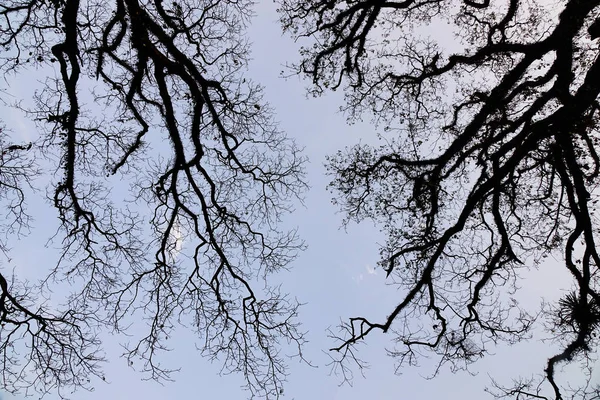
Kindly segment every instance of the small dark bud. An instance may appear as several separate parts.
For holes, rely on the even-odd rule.
[[[597,18],[588,29],[588,33],[590,34],[591,38],[592,39],[596,39],[600,37],[600,18]]]

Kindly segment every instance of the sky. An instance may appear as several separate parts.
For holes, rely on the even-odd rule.
[[[361,355],[371,366],[364,378],[357,376],[351,385],[340,385],[340,378],[330,374],[327,352],[332,343],[326,336],[326,329],[337,325],[340,319],[360,315],[383,318],[402,294],[393,287],[385,285],[384,272],[374,267],[378,259],[378,245],[383,239],[376,228],[368,223],[341,228],[342,216],[330,202],[331,195],[325,190],[328,181],[324,166],[325,156],[359,141],[367,142],[375,139],[373,126],[367,122],[348,126],[338,109],[344,100],[340,94],[329,94],[321,98],[307,98],[305,90],[307,83],[295,77],[283,79],[279,76],[285,63],[297,59],[297,45],[281,33],[273,1],[257,3],[256,16],[248,34],[253,43],[250,75],[265,86],[265,96],[275,111],[281,128],[294,137],[310,159],[307,169],[307,179],[311,187],[304,201],[284,223],[296,227],[309,248],[291,265],[291,271],[278,274],[275,279],[282,281],[283,289],[305,303],[300,314],[304,329],[309,331],[305,355],[316,367],[290,360],[290,374],[283,398],[299,400],[412,399],[485,399],[484,387],[490,383],[490,376],[506,382],[519,375],[542,371],[547,357],[552,354],[551,344],[537,342],[497,348],[492,355],[475,364],[470,374],[466,372],[452,373],[444,369],[434,380],[427,380],[434,366],[431,360],[423,358],[421,367],[402,369],[400,375],[394,374],[394,360],[386,356],[385,347],[391,344],[390,337],[382,334],[372,335],[365,346],[361,346]],[[97,381],[93,392],[79,391],[68,397],[83,400],[112,399],[141,399],[148,400],[212,398],[245,399],[248,394],[239,389],[243,382],[239,376],[219,376],[219,365],[203,358],[194,348],[195,337],[181,328],[172,336],[170,344],[174,350],[161,358],[166,365],[182,369],[173,375],[174,381],[163,385],[143,380],[143,376],[128,366],[125,359],[119,358],[120,346],[115,337],[105,336],[106,355],[110,362],[105,365],[106,382]],[[566,280],[555,260],[550,259],[531,272],[523,284],[520,300],[533,306],[539,304],[541,298],[554,299],[565,286]],[[14,263],[26,273],[35,273],[37,264],[49,250],[40,246],[38,251],[26,251],[31,242],[43,243],[45,219],[54,217],[49,213],[36,221],[37,229],[29,239],[18,245]],[[26,140],[32,127],[17,114],[2,115],[7,124],[16,124]],[[11,92],[27,96],[29,88],[26,82],[16,81],[11,84]],[[34,200],[31,207],[44,207],[45,201]],[[21,399],[4,393],[1,400]],[[577,377],[577,371],[566,371],[570,376]],[[47,395],[47,399],[56,399],[55,395]]]

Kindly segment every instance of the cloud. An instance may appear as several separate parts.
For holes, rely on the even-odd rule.
[[[368,274],[371,275],[377,275],[378,272],[377,271],[374,267],[371,267],[368,263],[365,267]]]
[[[183,247],[184,241],[184,231],[180,223],[178,218],[173,225],[172,229],[170,230],[169,245],[169,255],[174,262],[180,253]]]
[[[357,275],[359,276],[356,276],[352,277],[352,279],[355,283],[359,284],[364,278],[364,276],[361,272],[360,274]]]
[[[351,278],[356,284],[360,284],[365,278],[365,276],[373,276],[378,275],[378,272],[376,268],[368,264],[365,265],[366,274],[362,273],[357,273],[359,274],[351,277]]]

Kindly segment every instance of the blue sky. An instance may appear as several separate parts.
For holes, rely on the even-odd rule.
[[[296,78],[284,80],[279,77],[285,63],[296,59],[296,47],[289,38],[281,35],[274,4],[270,1],[257,4],[257,16],[249,32],[253,47],[250,75],[265,86],[266,98],[275,110],[282,129],[297,140],[309,157],[308,178],[311,187],[304,202],[284,223],[297,227],[309,248],[293,263],[291,271],[278,274],[274,279],[282,282],[284,289],[306,304],[301,310],[301,317],[310,341],[305,349],[305,356],[315,364],[316,369],[290,359],[290,376],[283,398],[301,400],[352,399],[478,399],[484,397],[483,389],[489,382],[488,374],[501,380],[543,370],[544,361],[551,353],[549,343],[524,343],[511,348],[501,347],[495,350],[495,354],[475,364],[471,374],[464,372],[453,374],[444,369],[435,380],[426,380],[435,364],[423,357],[422,367],[403,369],[401,375],[394,375],[394,361],[385,355],[385,347],[391,344],[389,335],[371,336],[367,345],[362,347],[361,356],[372,365],[366,372],[366,380],[357,375],[352,386],[339,386],[340,379],[328,373],[326,349],[333,344],[326,338],[326,328],[335,326],[341,318],[358,315],[383,318],[401,294],[393,287],[385,285],[384,274],[373,267],[378,259],[377,242],[382,240],[377,229],[368,223],[341,229],[342,216],[332,204],[325,188],[328,181],[323,164],[326,155],[359,141],[375,141],[374,129],[368,122],[347,126],[343,115],[337,111],[343,100],[341,94],[314,99],[305,97],[306,83]],[[162,358],[165,364],[182,370],[172,376],[174,381],[163,385],[143,380],[143,376],[127,366],[125,360],[118,357],[120,351],[119,338],[105,336],[107,358],[111,361],[105,365],[107,383],[97,381],[93,392],[77,391],[70,398],[84,400],[107,399],[140,399],[153,400],[203,398],[244,399],[248,394],[240,390],[241,380],[239,376],[218,376],[219,365],[205,360],[194,348],[195,337],[181,328],[171,339],[170,345],[174,350]],[[542,297],[555,299],[567,281],[551,258],[530,274],[518,299],[535,307]],[[16,272],[34,276],[39,262],[53,251],[42,247],[45,237],[52,233],[44,230],[44,218],[54,218],[49,212],[38,217],[34,235],[16,246],[24,251],[15,253]],[[2,116],[8,125],[21,126],[25,140],[28,136],[27,129],[33,128],[16,114]],[[27,96],[31,87],[23,81],[11,83],[11,92]],[[32,207],[44,207],[45,201],[31,201]],[[39,251],[25,251],[33,243],[39,244]],[[3,400],[20,398],[3,394]],[[575,378],[578,372],[568,370],[568,374]]]

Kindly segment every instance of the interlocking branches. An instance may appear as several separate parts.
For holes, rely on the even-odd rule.
[[[54,66],[57,78],[49,78],[29,112],[43,131],[38,144],[44,155],[57,158],[60,177],[54,188],[53,203],[59,214],[63,255],[45,285],[64,278],[79,288],[68,302],[74,311],[93,306],[98,327],[107,323],[119,332],[130,323],[131,312],[148,320],[148,334],[129,346],[126,356],[131,363],[138,357],[153,379],[168,379],[170,370],[160,365],[156,354],[167,349],[168,334],[178,324],[190,326],[201,336],[200,350],[209,358],[221,360],[224,373],[242,372],[252,394],[277,398],[286,375],[281,342],[291,343],[298,354],[304,341],[296,319],[299,304],[267,283],[267,276],[288,266],[302,246],[295,233],[278,230],[281,215],[292,210],[290,202],[304,191],[303,159],[297,146],[275,127],[269,107],[262,101],[261,88],[243,76],[249,54],[243,31],[252,13],[250,2],[218,0],[194,2],[119,0],[108,2],[72,0],[10,2],[1,6],[0,42],[8,49],[2,64],[5,71],[18,74],[26,64]],[[123,196],[122,189],[109,190],[117,175],[132,185],[133,199]],[[262,281],[266,290],[255,287]]]
[[[103,360],[98,339],[94,327],[97,321],[94,313],[87,309],[70,310],[60,313],[54,313],[43,304],[36,304],[36,297],[29,285],[21,284],[15,280],[9,281],[0,273],[0,356],[2,360],[2,376],[3,388],[12,392],[38,392],[45,393],[56,388],[60,396],[65,387],[90,387],[90,376],[101,376],[100,364]]]
[[[20,282],[4,270],[0,274],[0,353],[3,388],[12,392],[23,391],[28,392],[32,391],[45,392],[56,389],[61,393],[64,388],[73,386],[90,387],[90,376],[100,374],[101,355],[95,329],[96,316],[89,308],[61,311],[54,310],[43,301],[32,284]],[[11,237],[28,235],[31,220],[26,210],[25,194],[32,186],[34,177],[39,173],[34,162],[32,144],[10,144],[6,132],[0,130],[0,197],[5,211],[2,217],[2,231],[4,236],[0,241],[0,248],[7,259],[10,254],[8,243]]]
[[[295,36],[316,36],[315,46],[305,48],[297,71],[311,76],[317,93],[346,84],[347,110],[351,118],[357,118],[365,111],[373,113],[375,121],[397,135],[386,134],[384,147],[360,145],[331,157],[329,163],[336,199],[350,220],[374,219],[382,224],[389,240],[382,250],[381,264],[391,279],[405,290],[403,298],[383,322],[373,322],[364,317],[352,318],[344,327],[339,344],[332,350],[340,355],[335,362],[357,361],[353,347],[375,331],[394,332],[399,347],[389,351],[402,364],[414,365],[421,349],[439,354],[439,364],[463,369],[486,353],[486,344],[503,340],[513,343],[528,337],[535,319],[512,298],[519,280],[519,270],[561,250],[565,267],[573,278],[574,291],[544,314],[563,350],[549,359],[544,372],[546,388],[526,392],[524,387],[504,390],[504,395],[533,399],[549,391],[556,400],[568,392],[579,398],[594,398],[585,390],[567,391],[557,383],[556,368],[559,363],[587,359],[598,346],[600,280],[595,189],[600,179],[599,128],[600,59],[596,40],[600,2],[570,0],[547,10],[535,2],[508,0],[499,4],[466,1],[458,8],[445,1],[316,1],[282,2],[282,23]],[[462,50],[454,53],[419,35],[419,25],[440,20],[455,26]]]
[[[0,251],[5,254],[8,252],[7,241],[10,236],[19,236],[25,233],[24,230],[28,229],[30,225],[30,215],[26,212],[25,197],[25,192],[26,188],[30,188],[32,184],[32,180],[38,172],[35,166],[31,151],[32,143],[22,144],[15,144],[8,142],[8,134],[5,132],[4,127],[0,127],[0,200],[3,204],[5,210],[2,219],[1,229],[5,236],[0,239]]]

